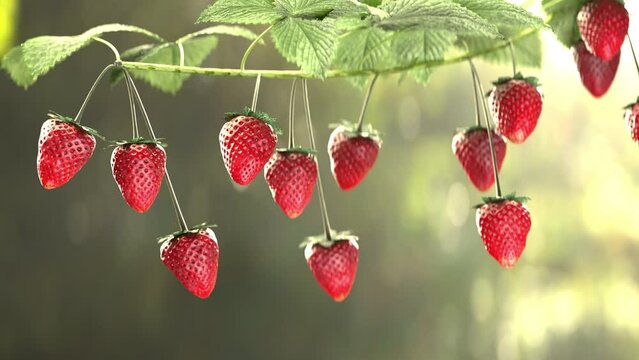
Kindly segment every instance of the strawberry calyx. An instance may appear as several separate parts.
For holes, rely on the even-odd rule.
[[[300,248],[304,248],[310,245],[312,246],[317,245],[321,246],[325,248],[330,248],[336,243],[342,241],[351,241],[358,242],[359,238],[355,235],[354,235],[349,231],[344,231],[338,232],[331,229],[331,237],[332,238],[328,239],[325,234],[307,237],[299,246]]]
[[[472,127],[461,128],[457,128],[457,132],[456,133],[470,134],[474,132],[481,131],[487,131],[487,128],[483,126],[470,126]]]
[[[246,106],[242,112],[229,112],[225,113],[225,120],[230,121],[239,116],[243,116],[255,118],[265,123],[271,127],[277,135],[281,135],[282,131],[277,125],[277,119],[264,112],[250,110],[252,109]]]
[[[170,234],[157,238],[157,243],[163,243],[168,241],[172,241],[184,235],[189,234],[195,234],[205,229],[214,228],[218,225],[212,225],[205,223],[201,224],[197,225],[186,230],[180,230]]]
[[[639,96],[636,101],[633,103],[631,103],[624,107],[623,109],[632,109],[634,106],[639,104]]]
[[[106,142],[106,138],[100,134],[97,130],[80,124],[74,119],[70,117],[61,115],[56,112],[49,110],[47,115],[50,120],[52,120],[61,122],[71,124],[81,129],[85,132]]]
[[[310,148],[306,148],[298,146],[290,148],[284,148],[276,149],[277,152],[283,154],[297,153],[302,154],[315,156],[317,153],[317,151]]]
[[[540,86],[542,86],[541,85],[538,78],[536,77],[524,77],[521,72],[518,72],[515,76],[509,77],[500,77],[497,81],[493,82],[493,85],[497,86],[505,84],[513,80],[517,80],[524,81],[528,82],[531,85],[536,88]]]
[[[330,124],[329,128],[335,129],[341,127],[345,130],[343,130],[347,137],[351,138],[356,137],[361,137],[368,138],[376,142],[380,145],[382,144],[381,135],[377,130],[373,128],[371,124],[365,124],[363,129],[359,132],[356,124],[350,122],[342,119],[339,123],[335,124]]]
[[[142,137],[137,137],[137,138],[126,140],[111,141],[111,146],[123,146],[135,144],[158,145],[165,148],[169,146],[165,143],[161,141],[165,139],[149,139]]]
[[[474,206],[475,209],[481,208],[483,206],[487,204],[496,204],[501,203],[507,201],[514,201],[519,203],[524,204],[530,200],[530,198],[525,196],[517,196],[515,192],[507,195],[499,197],[482,197],[483,203]]]

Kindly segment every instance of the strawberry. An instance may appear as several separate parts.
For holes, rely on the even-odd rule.
[[[343,301],[349,294],[355,280],[357,269],[359,248],[356,237],[345,233],[338,234],[331,240],[326,240],[325,236],[312,237],[307,241],[304,253],[309,267],[319,285],[337,302]]]
[[[525,79],[519,72],[514,78],[501,78],[494,83],[495,87],[490,94],[490,98],[492,114],[497,124],[500,133],[514,143],[519,144],[524,142],[534,130],[541,114],[543,102],[541,94],[538,89],[538,83],[536,78],[530,77]]]
[[[318,166],[314,155],[310,151],[297,148],[296,149],[278,150],[272,157],[265,167],[265,179],[271,191],[273,198],[287,216],[292,219],[296,218],[300,215],[311,200],[313,194],[313,190],[317,179]]]
[[[118,186],[123,197],[129,206],[134,210],[140,213],[146,212],[152,205],[156,197],[159,192],[166,168],[166,154],[162,145],[155,141],[139,138],[129,142],[120,142],[113,152],[111,159],[111,164],[113,176]]]
[[[276,129],[274,127],[274,119],[263,113],[257,113],[247,109],[242,113],[226,113],[228,122],[222,128],[219,137],[221,151],[226,168],[232,179],[240,185],[247,185],[252,182],[269,160],[275,149],[277,141]]]
[[[453,152],[461,164],[470,180],[477,189],[483,192],[488,190],[494,184],[495,180],[490,145],[486,128],[482,127],[474,127],[466,129],[459,129],[457,133],[453,138],[452,145]],[[493,131],[492,135],[498,167],[500,171],[505,158],[507,146],[501,135]]]
[[[609,89],[616,75],[620,60],[620,52],[609,61],[602,60],[589,52],[584,43],[581,41],[574,45],[573,50],[574,57],[583,84],[586,88],[594,97],[599,98],[603,96]]]
[[[625,113],[625,117],[626,123],[632,139],[634,142],[639,143],[639,97],[636,102],[627,106]]]
[[[189,292],[202,299],[209,297],[215,286],[218,268],[219,249],[217,240],[215,234],[210,228],[203,224],[187,231],[178,232],[160,239],[162,243],[160,256],[163,263],[175,276]]]
[[[38,146],[37,169],[40,182],[46,190],[57,188],[70,181],[90,159],[96,146],[95,136],[100,137],[95,130],[80,125],[70,118],[54,113],[49,113],[49,119],[42,124]]]
[[[628,13],[622,4],[616,0],[595,0],[584,5],[577,15],[577,24],[582,38],[587,48],[592,54],[605,61],[610,61],[618,54],[622,46],[629,27],[629,17]]]
[[[513,268],[521,255],[526,245],[526,239],[531,227],[531,220],[529,211],[523,203],[527,199],[523,198],[516,198],[514,194],[501,198],[486,198],[484,203],[477,208],[476,221],[479,233],[489,254],[503,267],[509,269]]]
[[[331,134],[328,143],[328,152],[330,157],[331,169],[334,177],[339,187],[345,191],[349,190],[357,186],[366,176],[373,166],[376,160],[382,143],[376,131],[371,128],[363,132],[358,132],[353,124],[339,125]]]

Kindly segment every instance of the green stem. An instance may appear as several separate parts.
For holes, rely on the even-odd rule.
[[[252,102],[251,110],[254,112],[256,111],[257,101],[258,101],[259,93],[261,82],[261,74],[258,74],[256,80]]]
[[[469,61],[473,75],[475,78],[479,88],[479,94],[481,95],[482,103],[484,110],[484,118],[486,125],[490,148],[494,173],[496,188],[496,197],[501,199],[502,195],[501,186],[499,178],[499,172],[496,157],[496,153],[493,141],[493,134],[492,127],[490,123],[490,116],[487,103],[483,95],[481,94],[485,94],[484,89],[475,66],[471,59]]]
[[[294,127],[295,105],[295,98],[297,83],[297,79],[294,79],[293,82],[290,96],[289,111],[289,129],[288,144],[287,148],[290,149],[294,148],[295,144],[294,139]]]
[[[165,169],[166,182],[179,225],[182,231],[188,231],[188,226],[186,222],[178,200],[169,174],[168,169]],[[145,120],[149,133],[153,140],[158,140],[153,129],[147,112],[144,106],[140,95],[134,83],[132,78],[126,69],[124,72],[126,80],[130,83],[131,87],[133,90],[138,104]]]
[[[634,47],[630,37],[628,33],[627,35],[628,41],[630,45],[631,50],[633,57],[635,65],[636,65],[637,71],[639,74],[639,61],[638,61]]]
[[[317,179],[317,186],[318,194],[320,202],[321,214],[324,230],[325,236],[328,241],[332,241],[330,221],[329,220],[328,214],[323,188],[320,172],[318,166]],[[307,79],[303,79],[303,96],[308,129],[311,145],[312,150],[317,150],[316,146],[311,116],[309,100],[308,91]]]
[[[272,29],[273,25],[271,25],[263,31],[249,46],[245,52],[241,61],[240,67],[240,71],[245,71],[245,66],[248,58],[250,54],[254,48],[268,32]]]
[[[371,81],[366,94],[364,100],[360,114],[359,120],[357,126],[357,132],[358,134],[362,132],[364,124],[364,121],[365,115],[374,86],[379,76],[378,74],[375,74],[371,80]]]
[[[115,56],[117,62],[121,61],[120,53],[119,52],[115,46],[111,43],[99,37],[93,37],[92,39],[101,43],[105,45],[111,49]]]
[[[125,79],[125,84],[126,84],[129,102],[131,112],[132,122],[132,133],[133,131],[132,139],[137,139],[139,136],[139,131],[138,126],[136,109],[132,89],[128,79]]]
[[[208,68],[189,66],[182,66],[123,61],[121,65],[125,68],[135,70],[168,72],[214,76],[241,77],[255,77],[259,75],[266,78],[278,78],[285,79],[300,78],[304,79],[315,78],[319,78],[318,75],[308,73],[298,70],[248,70],[225,68]],[[508,41],[494,47],[448,59],[432,60],[428,60],[417,62],[407,65],[380,70],[329,70],[324,74],[323,78],[338,78],[360,76],[369,76],[377,74],[383,75],[403,72],[418,68],[431,68],[458,63],[508,47]],[[512,41],[517,41],[537,32],[539,30],[530,30],[512,39]]]
[[[75,122],[80,123],[80,122],[85,111],[86,107],[97,87],[100,82],[107,72],[116,66],[112,64],[107,66],[106,66],[98,76],[90,89],[77,114],[75,117]]]
[[[481,127],[481,118],[480,113],[481,115],[480,102],[480,94],[478,91],[478,84],[472,69],[472,63],[469,59],[469,61],[471,65],[471,74],[473,82],[473,86],[474,102],[475,106],[476,118],[475,124],[477,127]]]
[[[182,42],[176,42],[179,52],[179,62],[180,66],[185,66],[185,51]]]
[[[512,42],[513,41],[508,40],[508,43],[511,57],[513,72],[513,76],[514,78],[517,74],[516,58],[515,53],[514,46]]]

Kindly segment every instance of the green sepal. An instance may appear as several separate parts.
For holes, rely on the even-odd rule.
[[[334,129],[340,126],[344,127],[348,137],[362,137],[369,138],[375,141],[381,145],[382,142],[381,137],[381,133],[375,129],[373,127],[371,124],[364,124],[363,129],[360,131],[357,130],[357,124],[350,122],[346,120],[342,120],[338,123],[329,124],[329,128]]]
[[[359,241],[359,238],[351,233],[350,231],[344,231],[338,232],[332,229],[330,231],[331,235],[331,239],[328,239],[325,234],[307,237],[299,246],[300,248],[304,248],[309,245],[319,245],[325,248],[329,248],[338,242],[343,241]]]
[[[628,105],[623,108],[624,109],[632,109],[635,105],[639,104],[639,96],[636,101],[636,102],[628,104]]]
[[[515,76],[511,77],[500,77],[497,81],[493,82],[493,85],[498,86],[507,83],[512,80],[520,80],[525,81],[532,85],[532,86],[537,87],[541,86],[541,85],[538,78],[536,77],[524,77],[521,72],[518,72]]]
[[[487,128],[483,126],[479,126],[475,125],[474,126],[462,128],[457,128],[456,131],[457,134],[460,133],[468,134],[479,131],[487,131]]]
[[[487,204],[500,203],[506,201],[515,201],[519,203],[524,204],[532,199],[528,197],[522,196],[520,197],[516,196],[516,193],[512,193],[501,197],[482,197],[483,203],[474,206],[475,209],[481,208],[483,206]]]
[[[163,138],[155,139],[149,139],[142,137],[138,137],[133,139],[127,140],[122,140],[112,141],[110,142],[110,146],[122,146],[134,144],[144,144],[151,145],[153,144],[158,145],[164,148],[168,147],[168,144],[162,142]]]
[[[277,119],[264,112],[250,110],[252,109],[246,106],[242,112],[229,112],[225,113],[225,120],[230,121],[238,116],[244,116],[257,118],[273,128],[276,134],[281,135],[282,131],[277,125]]]
[[[317,153],[317,151],[313,149],[309,148],[299,147],[301,146],[295,146],[297,147],[289,148],[282,148],[276,149],[277,152],[286,154],[287,153],[297,153],[315,156]]]
[[[177,238],[187,234],[194,234],[204,229],[211,228],[216,228],[218,225],[210,225],[206,223],[203,223],[190,228],[190,229],[186,230],[180,230],[170,234],[157,238],[157,242],[161,244],[167,241],[171,241]]]
[[[102,141],[106,141],[106,138],[100,134],[97,130],[80,124],[74,119],[70,117],[61,115],[56,112],[49,110],[48,115],[49,119],[72,124],[79,127],[84,131],[89,134],[102,140]]]

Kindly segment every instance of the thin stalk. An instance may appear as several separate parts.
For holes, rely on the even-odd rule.
[[[250,54],[254,48],[268,32],[272,29],[273,25],[271,25],[263,31],[249,46],[245,52],[241,61],[240,67],[240,71],[244,72],[245,70],[245,66],[248,58]]]
[[[629,35],[628,33],[627,35],[628,41],[630,45],[631,50],[636,68],[637,68],[637,72],[639,73],[639,63],[633,44]]]
[[[129,79],[125,79],[125,84],[126,84],[129,102],[132,120],[132,139],[135,139],[139,137],[139,132],[137,118],[137,114],[133,95],[131,86],[128,80]]]
[[[364,123],[365,115],[369,102],[373,89],[377,80],[379,76],[379,74],[375,74],[371,80],[366,94],[364,100],[360,114],[357,126],[357,133],[361,133],[363,129]]]
[[[75,117],[75,121],[79,124],[81,120],[87,105],[96,89],[98,85],[106,73],[115,66],[111,64],[104,68],[95,81],[90,89],[77,114]]]
[[[121,60],[120,54],[116,47],[111,43],[99,37],[93,37],[92,39],[101,43],[109,47],[114,54],[116,59],[116,62],[120,62]]]
[[[253,96],[251,109],[252,111],[256,111],[257,101],[258,101],[259,93],[261,82],[261,74],[258,74],[255,85],[254,92]]]
[[[475,66],[471,59],[469,61],[473,75],[475,78],[479,88],[479,94],[483,96],[481,96],[484,113],[484,117],[486,125],[491,153],[493,167],[496,187],[496,197],[501,199],[502,195],[501,185],[499,178],[499,172],[496,157],[496,153],[493,141],[492,127],[490,123],[490,116],[487,103],[483,95],[485,93],[482,84]]]
[[[471,64],[471,74],[473,82],[473,91],[474,97],[473,95],[475,107],[476,117],[475,125],[478,127],[482,126],[481,125],[481,119],[480,112],[481,114],[480,103],[478,102],[482,101],[478,98],[482,95],[479,94],[477,89],[478,87],[477,81],[472,70],[472,62]]]
[[[294,133],[295,129],[294,128],[295,106],[295,98],[297,83],[297,79],[294,79],[292,85],[290,97],[289,110],[289,126],[288,145],[288,149],[292,149],[295,145],[294,138]]]
[[[317,187],[320,204],[322,221],[324,229],[325,236],[327,240],[332,241],[331,230],[323,188],[321,177],[319,169],[318,168],[317,179]],[[307,124],[311,145],[312,150],[316,150],[316,147],[312,122],[309,101],[307,79],[303,79],[303,97],[304,101]]]
[[[176,216],[180,227],[182,231],[187,231],[188,227],[182,211],[171,180],[169,174],[168,169],[165,172],[166,182],[170,195]],[[149,133],[154,140],[158,140],[153,129],[147,112],[144,106],[140,95],[134,83],[132,78],[126,70],[124,71],[126,79],[130,84],[132,88],[136,98],[139,107],[142,113],[146,123]]]
[[[179,60],[180,66],[185,66],[185,51],[182,42],[176,42],[179,52]]]
[[[508,40],[508,44],[510,52],[512,64],[513,72],[513,76],[514,78],[517,74],[516,58],[515,53],[513,42],[510,40]]]
[[[242,77],[255,77],[259,75],[265,78],[303,78],[301,79],[319,78],[319,76],[298,70],[247,70],[227,68],[209,68],[190,66],[181,66],[161,64],[123,61],[120,65],[125,68],[135,70],[167,72],[213,76]],[[326,72],[324,78],[338,78],[360,76],[368,76],[378,74],[391,74],[403,72],[418,68],[431,68],[464,62],[475,57],[488,54],[506,48],[509,44],[505,42],[493,47],[447,59],[427,60],[381,70],[330,70]],[[518,41],[540,31],[535,29],[526,31],[510,40],[514,42]]]

